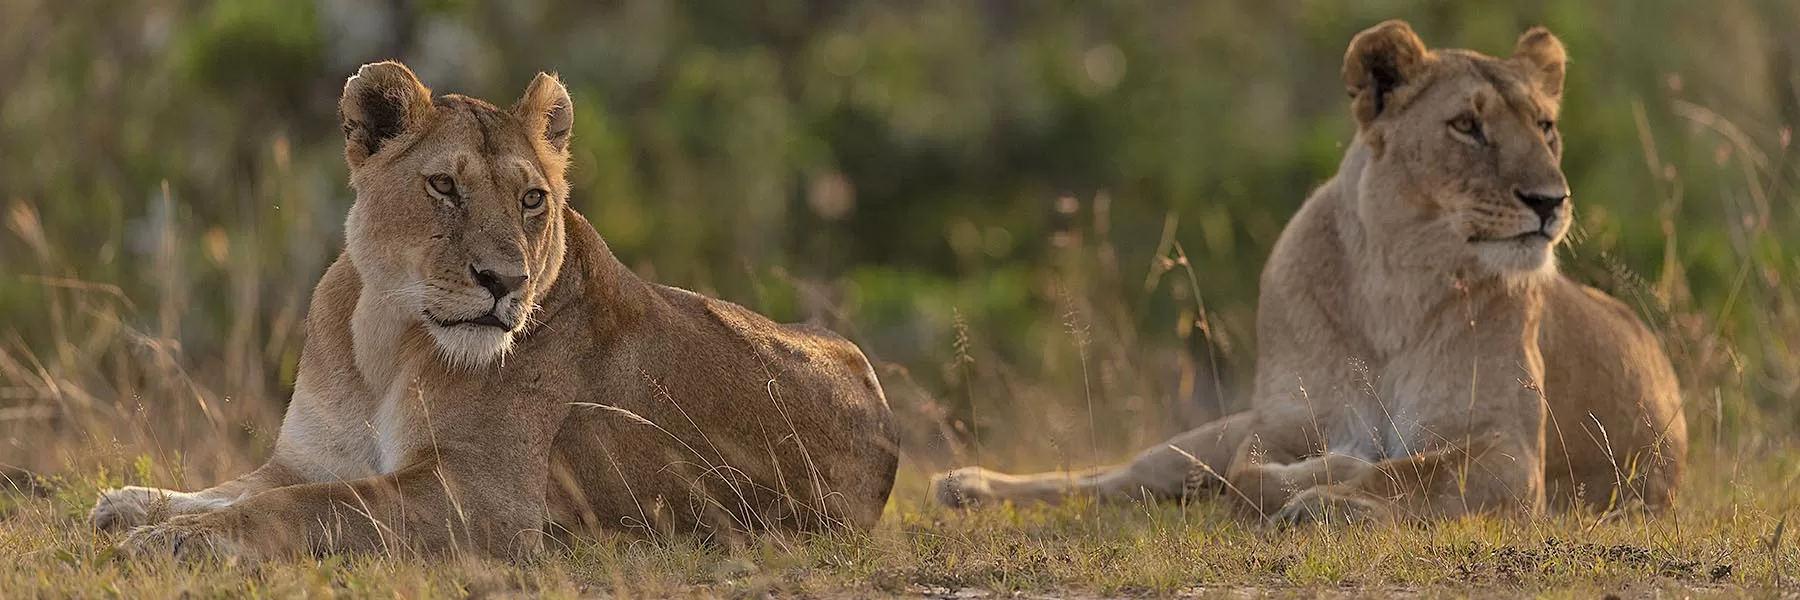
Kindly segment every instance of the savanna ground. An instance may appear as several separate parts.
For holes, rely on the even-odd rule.
[[[1800,287],[1800,194],[1791,125],[1800,121],[1800,4],[1759,0],[1588,2],[1102,2],[829,1],[552,3],[141,0],[136,2],[0,1],[0,464],[45,474],[0,487],[0,597],[616,595],[1025,596],[1336,595],[1763,596],[1800,594]],[[816,320],[856,340],[878,364],[903,433],[901,477],[882,526],[865,538],[767,538],[748,548],[714,548],[690,539],[630,536],[577,541],[527,565],[368,556],[249,565],[122,562],[83,520],[99,488],[124,483],[199,488],[256,466],[268,451],[291,389],[309,290],[339,247],[348,197],[334,105],[344,77],[363,61],[402,58],[435,88],[507,102],[537,70],[559,70],[576,99],[574,200],[626,262],[645,276],[727,298],[784,320]],[[1256,276],[1273,238],[1309,188],[1332,173],[1350,131],[1336,70],[1353,32],[1387,18],[1407,18],[1429,43],[1503,53],[1528,25],[1550,25],[1573,55],[1562,127],[1578,225],[1561,261],[1566,271],[1627,301],[1661,337],[1681,377],[1692,446],[1687,487],[1670,515],[1606,520],[1585,513],[1525,522],[1474,519],[1419,527],[1270,529],[1230,516],[1218,505],[1002,507],[963,514],[932,507],[924,491],[931,472],[968,463],[1018,471],[1109,463],[1237,406],[1252,365]]]
[[[99,483],[157,480],[146,460],[138,473],[51,480],[41,499],[13,495],[0,502],[0,553],[12,558],[0,570],[0,589],[9,597],[339,597],[541,596],[546,597],[761,597],[766,596],[1097,597],[1542,595],[1548,597],[1764,597],[1795,594],[1800,558],[1785,524],[1795,507],[1800,464],[1790,457],[1764,461],[1707,452],[1679,509],[1661,517],[1613,519],[1567,515],[1526,522],[1477,518],[1421,526],[1273,528],[1243,521],[1212,503],[1106,507],[1079,503],[1054,508],[1006,506],[962,515],[925,503],[922,471],[908,467],[882,526],[866,536],[765,538],[748,547],[720,548],[685,538],[614,537],[575,540],[524,566],[469,559],[424,561],[392,556],[335,557],[256,564],[129,562],[116,557],[110,545],[118,536],[96,533],[83,520]]]

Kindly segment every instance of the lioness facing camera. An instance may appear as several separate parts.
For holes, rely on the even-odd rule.
[[[872,367],[854,344],[821,329],[780,325],[735,304],[646,282],[621,265],[592,226],[569,206],[565,176],[573,114],[571,98],[556,77],[540,73],[511,110],[459,95],[434,96],[399,62],[366,65],[347,81],[340,104],[354,202],[346,223],[347,248],[315,288],[295,390],[270,461],[242,478],[194,493],[134,487],[104,492],[91,516],[100,528],[135,527],[121,545],[131,553],[221,554],[249,558],[338,551],[437,552],[456,548],[507,558],[540,550],[546,522],[565,529],[622,528],[729,536],[771,530],[867,529],[879,521],[894,480],[898,460],[891,414]]]
[[[936,478],[934,496],[952,507],[991,501],[1055,501],[1074,493],[1113,499],[1222,493],[1250,511],[1284,522],[1444,517],[1476,512],[1537,513],[1550,503],[1603,509],[1669,506],[1681,481],[1687,443],[1676,378],[1656,339],[1623,304],[1557,273],[1553,249],[1568,230],[1571,215],[1556,122],[1564,80],[1565,49],[1558,39],[1542,27],[1526,31],[1507,60],[1458,49],[1428,50],[1405,22],[1389,21],[1360,33],[1351,41],[1342,70],[1358,131],[1335,177],[1314,192],[1283,231],[1262,274],[1257,327],[1258,357],[1251,409],[1187,432],[1119,467],[1015,477],[971,466]]]

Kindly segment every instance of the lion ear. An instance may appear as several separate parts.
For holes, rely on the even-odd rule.
[[[1558,38],[1547,29],[1541,26],[1530,29],[1520,36],[1511,60],[1523,67],[1532,78],[1537,87],[1546,95],[1560,99],[1564,84],[1567,56],[1565,48]]]
[[[528,131],[540,132],[546,143],[556,152],[566,152],[571,137],[573,121],[573,108],[572,101],[565,87],[555,75],[539,72],[511,112],[526,124]]]
[[[1382,113],[1388,105],[1389,94],[1410,82],[1428,59],[1428,50],[1406,22],[1399,20],[1389,20],[1358,33],[1351,41],[1344,60],[1342,76],[1352,99],[1353,112],[1359,124],[1366,124]]]
[[[346,140],[345,153],[347,161],[352,169],[358,168],[387,142],[419,125],[433,110],[430,92],[406,66],[394,61],[365,64],[347,80],[338,106]]]

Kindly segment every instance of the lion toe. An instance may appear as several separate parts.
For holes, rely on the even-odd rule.
[[[1388,520],[1391,511],[1382,503],[1373,499],[1361,498],[1313,488],[1296,495],[1269,517],[1271,522],[1280,526],[1296,526],[1310,523],[1356,525],[1376,523]]]
[[[134,486],[111,490],[101,493],[89,515],[89,522],[96,528],[104,531],[123,530],[159,522],[168,518],[168,497],[159,490]]]
[[[139,559],[170,557],[181,562],[190,562],[206,560],[226,560],[245,557],[240,547],[227,536],[204,525],[199,515],[183,515],[158,524],[135,527],[118,546],[121,554]]]

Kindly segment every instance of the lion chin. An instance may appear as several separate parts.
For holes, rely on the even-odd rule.
[[[426,328],[435,343],[440,357],[447,365],[459,370],[470,370],[484,367],[503,359],[512,348],[516,334],[512,331],[488,326],[465,324],[446,326],[427,324]]]
[[[1557,263],[1551,240],[1540,235],[1532,235],[1524,238],[1476,242],[1474,248],[1477,259],[1483,267],[1506,276],[1550,276],[1557,273]]]

